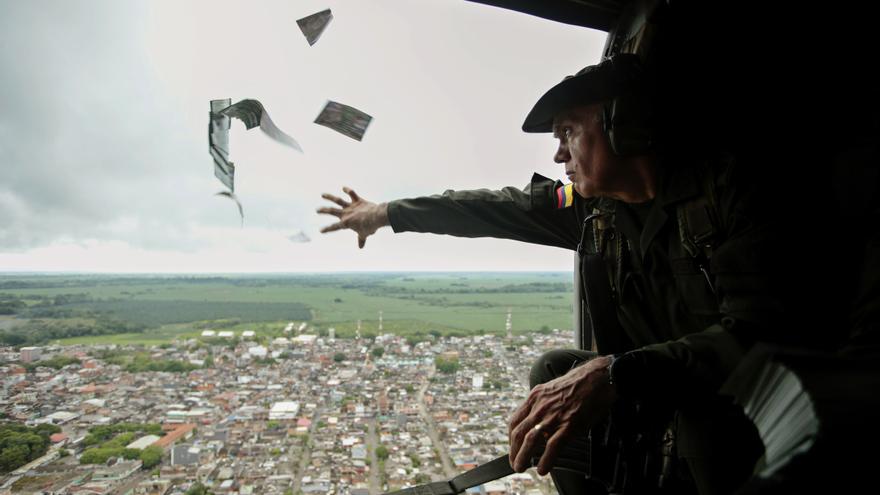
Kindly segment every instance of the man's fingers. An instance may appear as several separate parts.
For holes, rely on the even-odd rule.
[[[343,222],[338,222],[331,225],[325,227],[320,230],[321,233],[326,233],[335,231],[340,230],[346,228],[343,224]]]
[[[547,442],[542,456],[539,461],[537,468],[538,475],[546,475],[551,470],[555,463],[562,442],[566,436],[566,429],[562,428],[555,432],[551,438]]]
[[[527,417],[531,409],[528,401],[527,401],[519,407],[512,415],[509,421],[509,429],[508,427],[509,434]]]
[[[531,411],[531,395],[527,399],[513,414],[510,419],[508,429],[509,433],[510,461],[511,466],[513,466],[524,435],[527,431],[527,429],[533,426],[531,423],[525,424]]]
[[[347,193],[350,197],[352,202],[356,202],[361,200],[358,194],[352,189],[348,187],[343,187],[343,192]]]
[[[527,444],[528,438],[530,434],[539,432],[533,428],[536,424],[533,420],[526,418],[515,427],[510,436],[510,463],[512,467],[517,468],[517,462],[523,451],[529,448]],[[526,469],[527,466],[521,469]]]
[[[514,467],[517,456],[521,443],[521,439],[516,434],[518,430],[514,429],[510,434],[509,439],[509,462],[512,468]]]
[[[319,213],[332,215],[341,218],[343,211],[341,208],[322,207],[315,210]]]
[[[516,455],[515,461],[511,464],[516,472],[522,472],[530,467],[530,459],[533,451],[538,443],[542,438],[541,431],[536,429],[532,428],[523,436],[523,441]]]
[[[344,208],[350,206],[350,203],[337,196],[327,193],[323,193],[321,198],[331,201]]]

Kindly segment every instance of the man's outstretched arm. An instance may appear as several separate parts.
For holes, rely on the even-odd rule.
[[[389,225],[397,232],[420,232],[452,235],[462,237],[489,237],[511,239],[531,243],[575,249],[581,228],[578,213],[585,200],[576,197],[569,203],[569,207],[558,208],[559,183],[536,174],[524,190],[511,187],[498,190],[447,191],[440,195],[398,200],[378,204],[363,200],[350,188],[343,189],[351,198],[350,202],[329,194],[321,196],[340,207],[321,207],[317,212],[336,216],[340,221],[324,228],[323,233],[347,228],[356,231],[361,248],[367,237],[383,226]]]

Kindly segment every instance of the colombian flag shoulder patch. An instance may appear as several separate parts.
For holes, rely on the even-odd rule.
[[[557,208],[559,209],[566,208],[571,206],[573,202],[573,184],[567,184],[556,189],[557,203]]]

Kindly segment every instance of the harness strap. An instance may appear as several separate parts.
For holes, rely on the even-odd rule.
[[[710,264],[714,247],[717,243],[723,219],[719,217],[714,188],[715,179],[710,166],[702,175],[703,189],[703,195],[679,205],[677,209],[677,218],[681,244],[684,249],[696,263],[698,268],[703,274],[712,292],[717,293],[710,272]]]

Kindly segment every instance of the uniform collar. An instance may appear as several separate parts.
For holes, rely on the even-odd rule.
[[[662,163],[659,176],[658,191],[654,199],[654,204],[645,222],[641,232],[636,232],[625,220],[621,223],[618,219],[624,203],[620,201],[614,201],[615,225],[626,237],[637,239],[640,252],[640,257],[644,258],[650,245],[669,220],[668,206],[673,205],[701,194],[700,184],[696,177],[688,168],[679,166],[664,167]],[[629,211],[622,215],[630,215]]]

